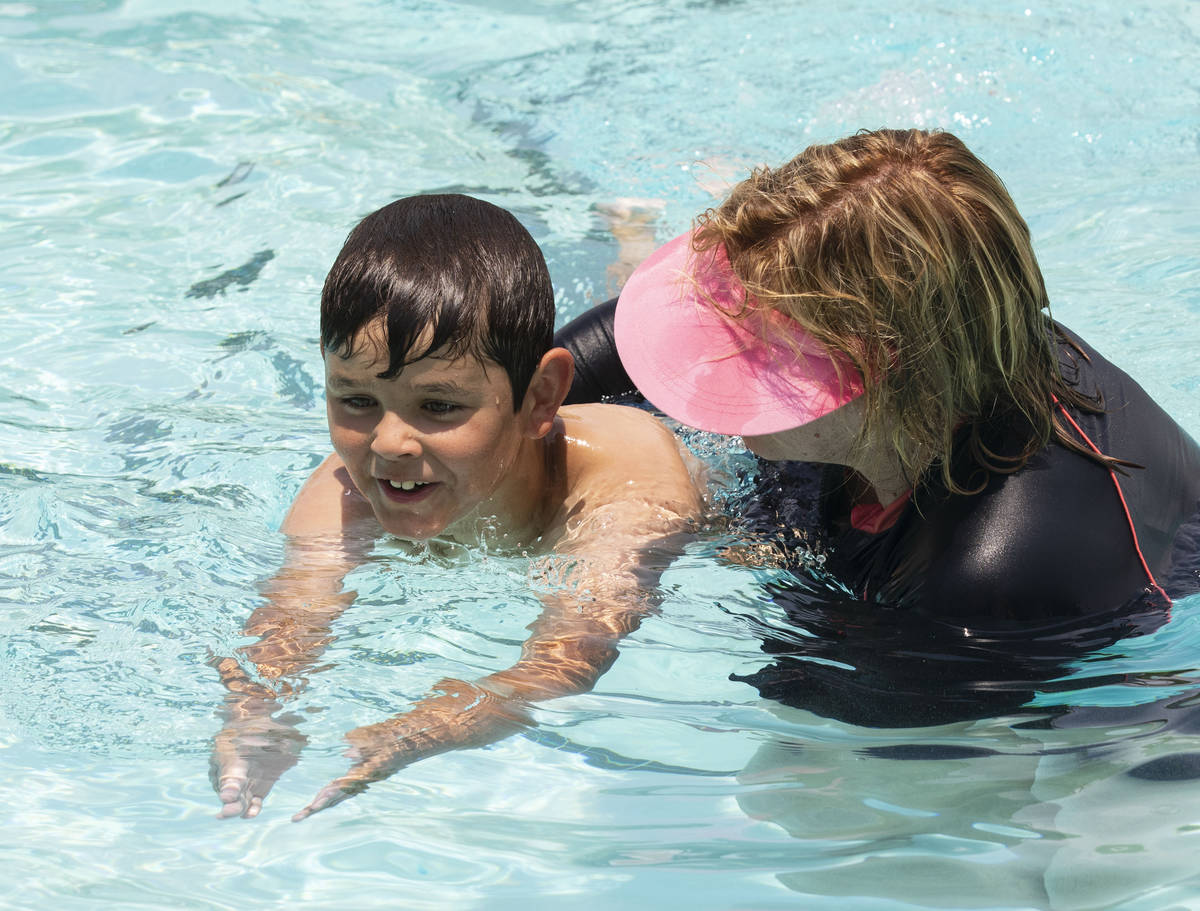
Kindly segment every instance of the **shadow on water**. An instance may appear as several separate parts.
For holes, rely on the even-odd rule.
[[[266,249],[255,254],[246,262],[235,268],[227,270],[212,278],[197,282],[190,287],[184,296],[188,298],[206,299],[225,294],[227,288],[233,285],[238,285],[244,289],[257,279],[266,263],[275,258],[274,250]]]
[[[738,775],[738,804],[749,817],[779,826],[804,848],[796,870],[777,870],[777,880],[797,892],[814,896],[910,902],[921,907],[1078,909],[1143,907],[1128,903],[1151,891],[1186,892],[1195,886],[1195,840],[1200,831],[1200,686],[1195,668],[1144,671],[1131,666],[1114,642],[1153,631],[1168,619],[1165,609],[1152,603],[1036,630],[964,630],[872,604],[816,600],[810,591],[774,589],[786,623],[750,618],[772,660],[766,667],[738,679],[755,686],[794,734],[765,741]],[[1065,704],[1039,704],[1046,694]],[[1140,704],[1103,704],[1123,698]]]
[[[1142,601],[1100,614],[1031,626],[968,626],[923,615],[915,611],[843,597],[822,599],[807,584],[792,587],[775,583],[766,587],[782,615],[777,623],[747,617],[773,662],[754,673],[732,678],[751,684],[766,698],[856,726],[902,728],[945,724],[1027,711],[1024,707],[1087,656],[1126,638],[1152,632],[1168,620],[1168,607],[1158,599]],[[1071,688],[1133,682],[1129,674],[1118,673],[1071,684]],[[1164,685],[1178,685],[1180,671],[1165,671],[1136,681],[1136,685],[1153,687],[1160,676]]]

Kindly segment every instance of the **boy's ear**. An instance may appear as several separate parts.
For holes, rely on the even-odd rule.
[[[563,348],[552,348],[544,354],[534,372],[522,402],[521,411],[526,435],[536,440],[544,437],[552,429],[557,412],[570,389],[574,374],[574,360],[570,352]]]

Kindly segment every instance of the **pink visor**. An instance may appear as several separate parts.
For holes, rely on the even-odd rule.
[[[661,247],[636,269],[620,293],[615,316],[616,345],[624,367],[641,392],[659,410],[685,424],[716,433],[747,436],[765,435],[799,427],[840,407],[863,393],[861,378],[848,361],[825,348],[793,321],[779,314],[733,319],[720,311],[739,312],[744,298],[742,285],[730,267],[723,248],[695,254],[690,231]]]

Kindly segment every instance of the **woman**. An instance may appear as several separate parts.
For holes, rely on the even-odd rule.
[[[879,130],[808,149],[778,169],[760,168],[690,232],[661,248],[632,275],[615,309],[615,343],[628,376],[653,405],[682,422],[708,431],[738,435],[762,458],[824,464],[815,529],[828,546],[828,569],[860,599],[923,612],[961,627],[1017,628],[1124,608],[1144,598],[1161,608],[1169,596],[1197,589],[1195,528],[1200,500],[1200,448],[1134,381],[1049,316],[1047,294],[1025,224],[1000,180],[955,137],[945,132]],[[603,312],[597,312],[559,337],[580,355],[583,380],[605,375]],[[615,373],[604,391],[617,392],[623,378]]]

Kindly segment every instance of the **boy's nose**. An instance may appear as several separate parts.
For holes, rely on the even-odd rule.
[[[393,460],[421,455],[422,449],[419,433],[411,425],[392,413],[385,413],[377,427],[371,446],[371,451],[382,458]]]

